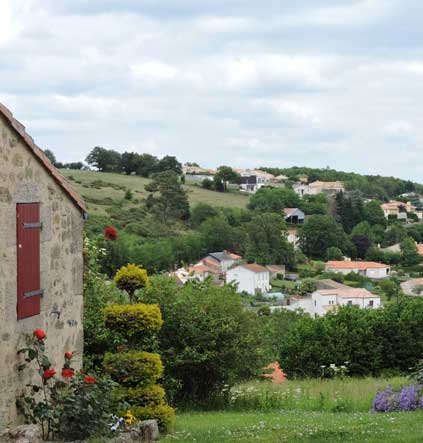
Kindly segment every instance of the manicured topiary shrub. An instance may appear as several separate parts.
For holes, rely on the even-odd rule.
[[[139,351],[131,351],[129,352],[123,352],[115,354],[107,353],[104,359],[104,364],[105,370],[109,373],[113,380],[126,387],[144,387],[155,384],[162,376],[164,368],[159,355],[147,352]]]
[[[124,398],[129,404],[143,407],[144,406],[146,407],[157,406],[164,403],[165,391],[162,386],[158,385],[149,385],[151,386],[144,387],[128,388],[124,394]]]
[[[129,295],[132,300],[135,291],[144,287],[148,286],[149,282],[147,272],[146,270],[134,264],[129,264],[120,268],[116,274],[114,280],[118,287],[122,290],[126,291]]]
[[[157,304],[140,304],[120,305],[112,305],[105,308],[104,313],[106,327],[127,337],[130,338],[142,335],[148,335],[156,333],[161,329],[163,322],[160,309]]]

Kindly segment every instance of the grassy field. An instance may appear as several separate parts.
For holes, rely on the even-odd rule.
[[[423,411],[419,412],[381,414],[371,413],[372,402],[376,392],[390,385],[399,388],[410,383],[407,378],[376,379],[370,378],[361,379],[292,381],[279,385],[262,382],[248,383],[237,387],[232,394],[231,405],[226,412],[186,412],[178,414],[176,426],[173,432],[164,438],[163,442],[204,443],[298,443],[366,442],[371,443],[410,443],[423,441],[421,430]]]
[[[83,171],[61,170],[61,173],[68,179],[79,194],[86,200],[89,211],[95,214],[104,214],[107,207],[124,199],[126,191],[129,190],[133,193],[134,203],[125,202],[125,206],[137,205],[136,201],[147,196],[145,185],[151,181],[145,178],[111,173],[103,173],[92,171]],[[248,200],[248,196],[235,192],[222,193],[206,190],[196,185],[190,184],[183,187],[187,191],[190,203],[195,204],[201,202],[216,206],[229,207],[246,207]]]
[[[358,413],[344,413],[289,411],[278,411],[269,413],[253,412],[221,412],[182,414],[178,416],[176,428],[173,433],[160,440],[167,443],[173,442],[190,443],[332,443],[338,442],[347,443],[419,443],[423,442],[422,429],[423,412],[394,413],[388,414]]]

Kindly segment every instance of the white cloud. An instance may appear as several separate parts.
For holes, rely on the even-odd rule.
[[[172,66],[163,62],[159,61],[147,61],[130,65],[131,72],[135,78],[141,80],[166,81],[171,80],[176,77],[178,71]]]

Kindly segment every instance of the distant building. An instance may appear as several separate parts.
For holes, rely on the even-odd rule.
[[[382,279],[388,277],[390,273],[390,266],[383,264],[374,262],[356,261],[330,261],[326,263],[326,271],[330,272],[341,273],[345,275],[352,272],[374,279]]]
[[[295,228],[290,228],[287,230],[288,234],[287,239],[289,243],[290,243],[293,245],[294,249],[298,249],[299,247],[299,241],[298,230]]]
[[[281,275],[283,279],[286,273],[286,267],[283,265],[267,265],[266,268],[268,270],[269,274],[269,280],[272,281],[278,278],[278,275]]]
[[[289,224],[294,224],[292,225],[300,224],[304,223],[305,218],[305,214],[300,209],[296,208],[286,208],[284,209],[284,213],[285,221]]]
[[[380,297],[363,288],[354,288],[329,280],[322,281],[318,283],[329,288],[319,288],[309,296],[305,297],[292,297],[287,305],[270,307],[272,311],[283,309],[294,311],[301,310],[313,317],[322,316],[343,306],[357,306],[362,309],[375,309],[381,306]]]
[[[293,189],[301,198],[305,195],[316,195],[322,193],[329,195],[333,195],[337,193],[345,191],[344,183],[340,181],[330,182],[316,181],[310,184],[304,183],[297,183],[293,185]]]
[[[271,289],[269,271],[264,267],[257,264],[243,264],[229,270],[226,275],[226,282],[229,283],[233,282],[237,284],[237,292],[246,292],[252,295],[262,293],[266,293]]]
[[[201,261],[205,264],[218,267],[221,273],[226,273],[228,269],[241,261],[242,257],[229,251],[225,250],[221,252],[217,252],[209,253],[207,257]]]
[[[240,189],[249,193],[255,193],[264,186],[269,185],[273,181],[275,177],[271,174],[264,171],[247,169],[233,169],[241,175]]]
[[[415,206],[409,202],[406,203],[397,201],[391,201],[381,205],[381,209],[382,209],[386,218],[395,218],[405,220],[407,220],[409,214],[415,214],[419,219],[423,219],[423,212],[417,210],[416,206]]]

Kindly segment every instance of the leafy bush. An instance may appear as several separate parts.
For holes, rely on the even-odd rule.
[[[136,303],[138,304],[120,305],[113,305],[107,306],[104,310],[105,326],[111,330],[119,333],[128,338],[136,338],[141,339],[146,336],[149,336],[156,333],[161,329],[163,322],[159,306],[156,304],[148,304]]]
[[[124,397],[126,401],[132,405],[135,405],[143,407],[146,406],[156,406],[162,404],[164,400],[165,396],[165,391],[163,387],[159,385],[149,385],[151,386],[144,387],[128,388],[125,392]]]
[[[122,352],[117,354],[107,353],[104,358],[104,368],[109,373],[113,380],[124,386],[133,387],[144,387],[156,383],[162,377],[164,368],[159,355],[151,353],[139,351],[132,351],[130,352]]]
[[[177,289],[173,280],[165,277],[153,277],[150,286],[139,293],[142,301],[160,304],[164,321],[164,325],[159,335],[160,349],[166,369],[164,383],[167,393],[176,401],[191,403],[195,402],[197,406],[205,403],[210,404],[217,396],[221,396],[225,385],[230,386],[242,379],[260,374],[262,369],[269,361],[268,339],[258,316],[244,309],[241,298],[232,287],[216,287],[206,284],[200,287],[190,284]]]
[[[148,278],[147,271],[136,265],[132,264],[128,264],[127,266],[123,266],[116,274],[114,280],[119,289],[126,291],[129,295],[131,300],[136,290],[140,289],[143,287],[148,286],[149,282]]]

